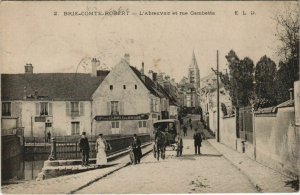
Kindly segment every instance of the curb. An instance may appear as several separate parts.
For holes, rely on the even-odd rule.
[[[131,162],[127,162],[126,164],[118,168],[107,173],[103,175],[98,177],[98,178],[92,180],[81,186],[80,186],[77,188],[65,194],[72,194],[80,190],[85,188],[86,187],[87,187],[93,183],[98,181],[103,178],[114,173],[115,172],[120,170],[121,169],[126,167],[131,164]],[[142,154],[143,157],[147,155],[152,152],[152,148],[149,148],[149,150]],[[146,147],[152,144],[148,144],[144,147]]]
[[[229,158],[224,154],[222,153],[211,143],[210,142],[209,140],[206,141],[216,150],[221,154],[222,154],[223,157],[235,167],[244,175],[245,175],[249,182],[255,187],[258,192],[264,192],[263,190],[258,183],[254,181],[250,175],[245,172]]]

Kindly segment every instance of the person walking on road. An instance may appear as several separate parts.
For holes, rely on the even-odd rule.
[[[106,151],[107,145],[106,141],[103,137],[103,134],[99,134],[99,138],[96,141],[95,149],[97,154],[96,159],[96,165],[103,165],[107,164],[107,160]]]
[[[183,127],[184,136],[187,136],[187,128],[184,124]]]
[[[141,142],[139,138],[138,138],[136,134],[134,134],[133,140],[131,144],[131,146],[133,150],[134,158],[135,162],[133,163],[138,164],[140,163],[140,160],[142,156],[141,146]]]
[[[88,166],[89,164],[89,153],[90,149],[88,139],[86,136],[86,132],[82,132],[82,136],[79,141],[79,146],[80,150],[82,153],[82,166]]]
[[[195,155],[199,154],[198,155],[202,154],[200,152],[201,143],[202,143],[201,133],[197,131],[199,130],[195,129],[195,133],[193,137],[194,139],[195,154]]]
[[[190,128],[192,131],[193,126],[191,122],[190,124]]]

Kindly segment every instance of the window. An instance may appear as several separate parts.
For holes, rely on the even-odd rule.
[[[80,122],[71,122],[72,130],[71,128],[72,132],[71,130],[71,135],[79,135],[80,133]]]
[[[48,115],[48,102],[41,102],[40,105],[40,115]]]
[[[119,128],[119,121],[113,121],[112,124],[112,128]]]
[[[52,127],[52,123],[45,123],[45,126],[48,127]]]
[[[120,130],[120,122],[118,121],[112,121],[112,134],[119,134]]]
[[[71,116],[79,116],[79,102],[71,102]]]
[[[11,116],[11,102],[3,102],[2,105],[2,116]]]
[[[123,85],[123,89],[126,89],[126,85]]]
[[[110,90],[113,90],[113,85],[110,85]]]
[[[111,101],[111,115],[119,115],[119,102],[117,101]]]
[[[137,89],[137,85],[135,85],[135,89]]]
[[[147,121],[139,121],[139,128],[146,128],[147,126]]]

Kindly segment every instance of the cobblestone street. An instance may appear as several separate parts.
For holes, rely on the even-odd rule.
[[[224,193],[229,192],[257,192],[256,188],[252,185],[245,175],[236,168],[219,153],[206,141],[203,142],[202,152],[202,156],[195,156],[194,153],[193,141],[191,138],[192,131],[188,130],[189,135],[187,139],[184,139],[184,151],[182,157],[175,157],[175,151],[168,150],[167,153],[166,159],[157,161],[151,154],[142,159],[142,163],[134,166],[129,166],[115,173],[104,178],[77,192],[82,194],[85,193],[187,193],[220,192]]]

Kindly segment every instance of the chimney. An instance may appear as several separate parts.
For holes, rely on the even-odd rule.
[[[100,65],[100,61],[95,58],[92,58],[91,62],[92,66],[91,76],[94,77],[98,76],[97,75],[97,65],[98,67]]]
[[[289,90],[290,96],[290,100],[291,100],[295,99],[293,97],[294,94],[293,93],[293,88],[290,88]]]
[[[141,77],[144,82],[145,82],[145,78],[144,69],[144,62],[142,62],[142,68],[140,72],[141,72]]]
[[[34,98],[37,99],[38,97],[38,91],[36,89],[34,93]]]
[[[23,99],[26,100],[27,98],[27,89],[25,85],[24,90],[24,95]]]
[[[25,74],[33,74],[33,68],[32,64],[27,64],[23,67],[25,67]]]
[[[124,58],[126,62],[130,65],[130,57],[129,53],[125,53]]]

